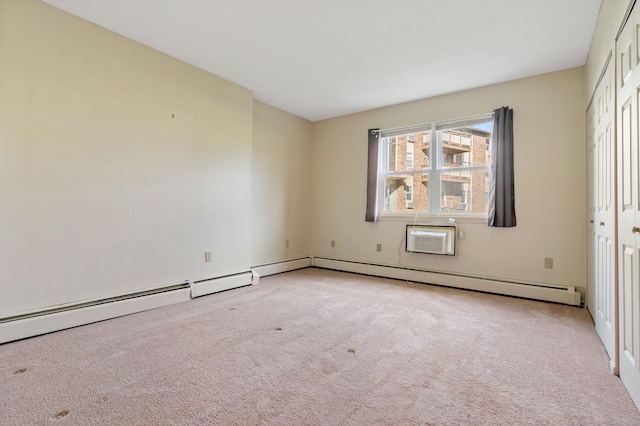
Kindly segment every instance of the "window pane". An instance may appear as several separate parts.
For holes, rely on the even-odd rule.
[[[488,197],[490,181],[489,169],[483,169],[479,170],[457,170],[441,173],[441,210],[455,212],[484,212],[488,211]]]
[[[415,169],[419,170],[424,169],[428,169],[430,166],[429,160],[430,140],[430,132],[426,131],[428,132],[415,133],[414,151],[414,155],[413,153]]]
[[[484,165],[490,165],[490,154],[489,145],[492,123],[487,123],[474,127],[468,127],[453,129],[448,129],[437,132],[442,144],[442,149],[443,167],[460,167]]]
[[[425,169],[429,167],[429,132],[407,134],[384,138],[383,140],[384,148],[384,164],[386,172],[398,172]]]
[[[390,176],[385,179],[384,206],[384,211],[398,211],[427,210],[428,203],[427,188],[428,177],[419,174],[408,176]]]

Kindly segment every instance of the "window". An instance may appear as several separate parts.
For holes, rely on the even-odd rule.
[[[408,211],[417,212],[486,213],[488,209],[488,193],[490,185],[490,142],[492,122],[492,115],[487,116],[421,125],[403,129],[380,130],[379,154],[381,158],[378,179],[378,199],[381,204],[379,211],[386,213]]]
[[[407,185],[405,190],[406,192],[406,197],[407,209],[413,209],[413,186],[411,185]]]

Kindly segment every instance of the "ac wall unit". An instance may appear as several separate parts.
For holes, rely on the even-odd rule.
[[[456,256],[456,238],[457,230],[456,225],[450,224],[426,224],[422,225],[406,225],[406,251],[409,252],[447,255]]]

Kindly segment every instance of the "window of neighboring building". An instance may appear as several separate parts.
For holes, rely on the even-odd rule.
[[[412,170],[414,167],[414,158],[413,160],[414,152],[414,143],[409,141],[408,142],[406,148],[406,160],[407,170]]]
[[[490,186],[490,142],[492,122],[492,116],[488,115],[483,117],[427,124],[406,129],[384,130],[380,131],[380,147],[381,165],[378,178],[378,198],[382,205],[378,211],[385,213],[408,211],[417,212],[487,213],[488,208],[488,190]],[[431,198],[428,194],[441,194]]]

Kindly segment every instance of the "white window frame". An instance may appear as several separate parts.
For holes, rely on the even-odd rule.
[[[433,216],[462,217],[479,217],[484,218],[488,217],[488,212],[466,212],[444,211],[441,207],[442,198],[441,193],[441,174],[451,171],[470,171],[481,170],[490,171],[490,165],[444,167],[442,143],[440,131],[450,129],[460,128],[491,121],[493,116],[492,114],[477,116],[440,122],[436,122],[396,129],[380,130],[379,157],[377,188],[377,196],[379,217]],[[422,174],[428,175],[429,194],[438,194],[437,198],[429,195],[427,210],[416,210],[415,195],[413,200],[414,208],[408,211],[385,211],[385,181],[388,176]],[[393,171],[389,172],[385,166],[389,161],[384,149],[388,146],[384,138],[409,134],[429,131],[429,167],[422,169],[415,169],[403,171]],[[414,166],[415,164],[415,150],[414,152]]]

